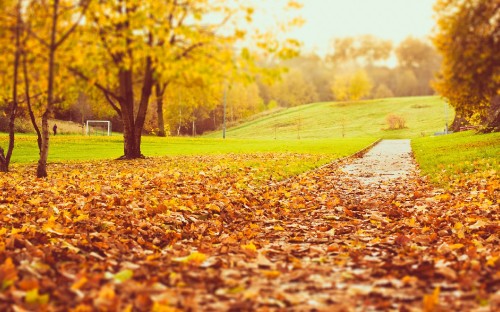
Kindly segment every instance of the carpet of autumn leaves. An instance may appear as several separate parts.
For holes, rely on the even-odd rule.
[[[273,174],[273,164],[315,156],[292,154],[256,154],[220,156],[157,158],[125,162],[111,161],[74,164],[54,164],[50,166],[51,176],[44,180],[34,179],[34,167],[20,167],[0,178],[0,311],[44,310],[51,311],[203,311],[294,310],[303,311],[400,310],[500,310],[499,176],[495,170],[469,175],[466,181],[457,180],[450,190],[434,189],[414,171],[407,178],[369,187],[363,186],[340,170],[346,160],[279,182]],[[266,167],[247,166],[249,162],[266,163]]]

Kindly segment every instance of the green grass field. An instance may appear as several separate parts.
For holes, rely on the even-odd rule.
[[[448,186],[455,180],[465,180],[476,177],[485,179],[490,176],[496,176],[497,178],[500,171],[500,133],[495,133],[478,135],[469,131],[450,135],[424,138],[420,138],[412,140],[412,146],[416,159],[419,164],[423,174],[428,175],[433,183],[444,186]]]
[[[330,160],[349,155],[371,144],[376,139],[370,138],[341,139],[291,140],[257,140],[190,138],[163,138],[148,136],[144,136],[142,142],[142,151],[144,155],[149,156],[203,155],[211,155],[235,153],[256,153],[271,152],[313,154],[324,155],[326,160]],[[105,136],[90,136],[65,135],[61,136],[52,136],[50,141],[49,162],[81,161],[117,158],[123,154],[123,137],[118,135],[109,137]],[[12,159],[13,164],[35,163],[38,159],[38,153],[35,135],[17,135],[15,148]],[[7,135],[3,133],[0,137],[0,145],[6,147],[7,143]]]
[[[317,138],[342,138],[343,133],[348,138],[366,137],[387,138],[413,138],[432,135],[435,131],[443,131],[446,116],[449,124],[453,119],[453,110],[447,106],[443,100],[435,96],[430,97],[418,97],[396,98],[374,100],[354,102],[335,102],[315,103],[277,111],[257,119],[253,118],[247,122],[229,129],[226,134],[230,138],[278,139]],[[395,114],[405,118],[407,128],[399,130],[387,130],[386,118],[388,114]],[[222,136],[221,131],[207,134],[206,137],[217,138]]]
[[[207,136],[198,138],[163,138],[143,136],[142,151],[147,157],[169,156],[212,155],[270,153],[295,153],[315,155],[311,158],[302,158],[292,162],[288,156],[289,165],[283,164],[288,173],[297,173],[351,154],[367,146],[379,138],[411,138],[416,159],[423,173],[431,178],[431,182],[446,186],[455,178],[483,172],[492,172],[499,174],[500,134],[476,135],[470,132],[434,137],[433,132],[441,131],[444,121],[444,102],[437,97],[410,97],[367,101],[352,103],[319,103],[275,111],[228,130],[226,140],[219,138],[220,132],[213,133]],[[76,162],[119,158],[123,153],[123,138],[120,133],[110,137],[101,136],[61,135],[51,137],[50,145],[49,162]],[[12,165],[34,164],[39,159],[35,136],[31,134],[18,134],[12,161]],[[406,129],[391,131],[385,129],[385,116],[390,113],[398,114],[406,118],[408,127]],[[8,136],[0,133],[0,146],[6,148]],[[341,118],[345,119],[345,138],[342,138]],[[300,121],[300,128],[294,123]],[[453,115],[449,109],[450,120]]]

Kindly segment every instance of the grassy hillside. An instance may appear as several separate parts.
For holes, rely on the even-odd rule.
[[[346,138],[360,137],[395,138],[412,138],[429,135],[444,129],[446,111],[449,124],[453,118],[453,111],[450,107],[445,110],[445,102],[438,97],[417,97],[393,98],[354,102],[335,102],[315,103],[278,111],[258,119],[252,120],[227,130],[227,138],[285,139],[308,138],[341,138],[344,134]],[[405,118],[407,128],[399,130],[387,130],[386,118],[388,114],[395,114]],[[207,137],[221,137],[221,131],[207,134]]]

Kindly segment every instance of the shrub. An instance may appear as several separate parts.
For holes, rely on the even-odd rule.
[[[14,131],[17,133],[30,133],[34,132],[33,126],[31,124],[30,120],[21,118],[16,118],[14,125]],[[8,116],[4,116],[0,115],[0,132],[8,132],[9,130],[9,120]]]
[[[376,99],[389,98],[394,97],[394,93],[393,92],[388,86],[384,84],[380,84],[377,88],[375,92],[374,97]]]
[[[404,117],[397,115],[393,114],[389,114],[386,118],[386,121],[388,125],[388,129],[391,130],[402,129],[406,128],[406,121]]]

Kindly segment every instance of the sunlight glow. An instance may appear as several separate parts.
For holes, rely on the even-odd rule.
[[[291,36],[301,40],[304,44],[304,51],[314,51],[322,55],[328,52],[333,38],[371,34],[384,39],[389,39],[397,44],[409,36],[424,38],[430,35],[434,24],[432,6],[436,0],[301,0],[304,5],[299,14],[307,21],[303,27],[292,32]],[[264,9],[264,13],[256,14],[255,23],[262,25],[272,25],[271,19],[279,19],[283,6],[282,1],[254,0]]]

